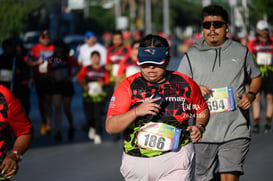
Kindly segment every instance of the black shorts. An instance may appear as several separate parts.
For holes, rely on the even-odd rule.
[[[49,80],[48,76],[44,75],[35,75],[34,80],[35,87],[36,91],[38,97],[45,97],[43,96],[49,95],[50,82],[50,78]]]
[[[262,82],[261,91],[262,91],[266,94],[273,94],[273,72],[269,71],[268,74],[268,76],[262,78]]]
[[[54,95],[58,94],[62,95],[66,97],[72,97],[74,94],[74,90],[73,83],[71,81],[67,81],[63,82],[62,81],[58,82],[55,81],[50,83],[49,93],[50,95]]]

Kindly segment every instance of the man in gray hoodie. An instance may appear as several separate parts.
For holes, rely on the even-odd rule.
[[[227,11],[220,6],[216,5],[211,5],[203,8],[202,13],[202,27],[203,35],[184,56],[177,70],[189,76],[198,84],[210,110],[210,119],[204,133],[201,142],[195,143],[196,153],[196,160],[195,179],[198,181],[205,181],[219,178],[223,181],[235,181],[239,180],[239,176],[243,174],[243,164],[249,149],[250,139],[250,127],[249,114],[248,110],[255,98],[255,96],[259,89],[261,84],[261,78],[259,69],[253,59],[251,54],[246,47],[228,38],[227,34],[229,30],[228,17]],[[246,92],[246,84],[249,83],[249,90]]]

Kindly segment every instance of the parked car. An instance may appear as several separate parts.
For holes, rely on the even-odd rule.
[[[33,46],[39,42],[40,32],[41,31],[29,31],[25,33],[22,38],[24,47],[28,50],[30,50]]]
[[[68,46],[70,48],[69,55],[74,57],[77,58],[78,54],[78,52],[79,46],[83,44],[84,42],[84,35],[76,34],[71,34],[73,35],[68,35],[63,38],[63,40]]]

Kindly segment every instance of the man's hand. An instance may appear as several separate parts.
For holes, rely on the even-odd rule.
[[[240,98],[240,100],[237,104],[237,106],[245,110],[249,109],[251,105],[254,100],[253,101],[253,96],[251,94],[245,93],[247,94],[240,94],[236,96],[239,98]]]
[[[7,155],[4,159],[1,165],[0,164],[1,175],[2,175],[8,178],[8,179],[14,177],[16,174],[18,170],[18,164],[17,164],[19,160],[18,159],[16,155],[17,154],[11,153]]]
[[[189,126],[187,127],[187,131],[190,131],[190,137],[193,142],[197,142],[201,141],[204,130],[205,131],[202,127],[198,125],[193,125],[195,126]]]
[[[207,95],[211,95],[212,91],[211,92],[211,88],[201,85],[199,87],[201,91],[203,97]]]
[[[139,116],[144,116],[148,114],[155,115],[157,115],[159,112],[161,108],[159,104],[153,103],[161,99],[161,97],[159,97],[157,98],[151,99],[147,101],[144,102],[135,108],[136,110],[136,115]]]

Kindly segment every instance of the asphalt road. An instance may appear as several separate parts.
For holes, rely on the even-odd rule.
[[[67,141],[67,121],[65,117],[63,117],[63,132],[64,140],[60,143],[55,142],[54,137],[54,123],[52,123],[53,127],[53,134],[45,136],[40,136],[39,133],[40,120],[35,92],[35,90],[32,90],[31,104],[32,103],[30,116],[35,132],[35,138],[31,147],[24,156],[23,160],[20,164],[20,168],[18,174],[11,180],[18,181],[32,181],[36,180],[43,181],[87,181],[119,181],[123,180],[120,174],[119,169],[121,163],[122,147],[122,142],[113,142],[112,137],[104,132],[103,137],[103,143],[99,145],[92,144],[94,143],[88,140],[87,135],[82,129],[81,127],[85,120],[83,113],[80,89],[76,83],[75,85],[76,93],[73,99],[72,108],[74,114],[76,129],[76,136],[74,141]],[[245,175],[241,177],[241,181],[273,181],[273,133],[266,134],[261,133],[253,135],[250,151],[245,163]],[[169,69],[174,70],[179,62],[180,58],[172,59]]]

